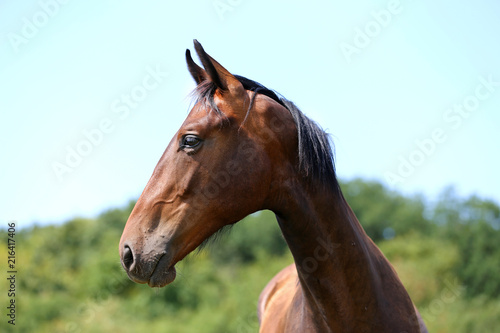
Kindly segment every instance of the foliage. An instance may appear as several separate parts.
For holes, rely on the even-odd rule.
[[[249,216],[243,222],[235,225],[235,231],[223,236],[225,238],[223,242],[219,242],[210,248],[210,255],[217,263],[244,263],[254,261],[260,253],[264,252],[273,255],[283,255],[288,249],[277,223],[274,213],[267,211],[263,211]]]
[[[481,200],[475,196],[464,200],[457,198],[452,189],[448,189],[443,195],[443,199],[437,204],[434,215],[436,220],[444,226],[443,231],[447,237],[457,244],[460,254],[461,260],[456,266],[454,271],[467,286],[467,296],[475,296],[481,294],[487,297],[494,298],[500,297],[500,248],[499,244],[500,234],[500,207],[489,200]]]
[[[388,190],[380,183],[372,181],[366,181],[359,179],[355,179],[349,182],[345,182],[341,184],[344,195],[346,199],[362,224],[368,235],[376,242],[385,239],[392,238],[397,235],[403,235],[413,230],[427,234],[433,232],[434,224],[424,217],[425,207],[424,203],[421,198],[407,198],[398,193]]]
[[[293,261],[272,213],[267,211],[254,214],[234,226],[229,233],[204,249],[193,254],[178,264],[178,277],[172,285],[158,290],[129,281],[120,265],[117,246],[123,229],[134,202],[123,208],[110,210],[93,219],[77,218],[60,225],[36,226],[16,232],[19,271],[17,304],[18,312],[16,329],[20,332],[160,332],[258,332],[256,307],[259,294],[269,280],[281,269]],[[356,179],[341,183],[345,196],[365,228],[394,266],[427,324],[430,332],[492,332],[500,328],[500,233],[500,208],[493,202],[475,197],[461,199],[449,188],[433,205],[417,197],[409,198],[388,190],[378,183]],[[0,331],[7,332],[11,327],[3,319],[0,323]],[[7,279],[0,279],[0,288],[7,291]],[[0,235],[5,240],[7,236],[3,230]]]
[[[384,241],[380,244],[380,248],[395,268],[406,288],[410,291],[412,300],[420,305],[428,305],[442,290],[447,288],[449,284],[457,283],[453,271],[459,260],[457,247],[452,243],[446,240],[426,236],[422,234],[414,233],[404,235],[389,241]]]

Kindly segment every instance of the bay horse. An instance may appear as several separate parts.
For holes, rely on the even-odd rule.
[[[193,93],[195,99],[193,108],[167,147],[129,217],[120,240],[119,249],[122,264],[130,279],[154,287],[162,287],[174,281],[176,274],[175,264],[220,230],[239,221],[249,214],[266,209],[273,211],[295,262],[284,269],[273,278],[261,293],[257,309],[261,332],[427,332],[420,316],[392,266],[364,231],[343,195],[336,177],[333,154],[328,135],[314,122],[307,117],[291,102],[255,81],[232,74],[205,52],[197,40],[193,43],[204,68],[193,62],[190,51],[186,50],[187,66],[197,85]]]

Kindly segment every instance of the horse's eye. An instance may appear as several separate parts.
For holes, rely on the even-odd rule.
[[[183,137],[182,142],[182,146],[186,148],[193,148],[197,146],[201,143],[202,140],[198,137],[194,135],[187,135]]]

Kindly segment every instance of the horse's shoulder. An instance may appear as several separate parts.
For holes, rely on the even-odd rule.
[[[295,264],[291,264],[283,269],[276,275],[273,277],[263,290],[260,295],[258,303],[258,314],[259,322],[262,326],[265,311],[271,303],[278,303],[282,305],[290,301],[294,293],[292,292],[296,287],[298,283],[298,279]],[[281,306],[277,308],[284,309]],[[283,299],[285,297],[288,299]]]

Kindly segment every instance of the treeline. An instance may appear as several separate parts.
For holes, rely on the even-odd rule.
[[[293,261],[272,213],[265,211],[250,216],[233,227],[230,233],[178,263],[178,277],[173,284],[161,289],[153,289],[129,281],[121,267],[118,255],[118,243],[126,221],[133,207],[133,201],[124,208],[110,210],[93,219],[76,218],[59,225],[36,226],[16,232],[18,258],[16,331],[23,332],[190,332],[258,332],[256,309],[258,295],[268,281],[282,268]],[[342,183],[344,195],[368,233],[393,264],[427,323],[430,332],[495,332],[500,326],[500,207],[494,202],[476,197],[459,198],[452,189],[445,190],[437,202],[428,202],[422,197],[408,197],[389,190],[379,183],[357,179]],[[9,332],[12,328],[4,314],[0,331]],[[7,280],[1,279],[2,291],[7,290]],[[2,239],[7,240],[7,233],[2,230]]]

